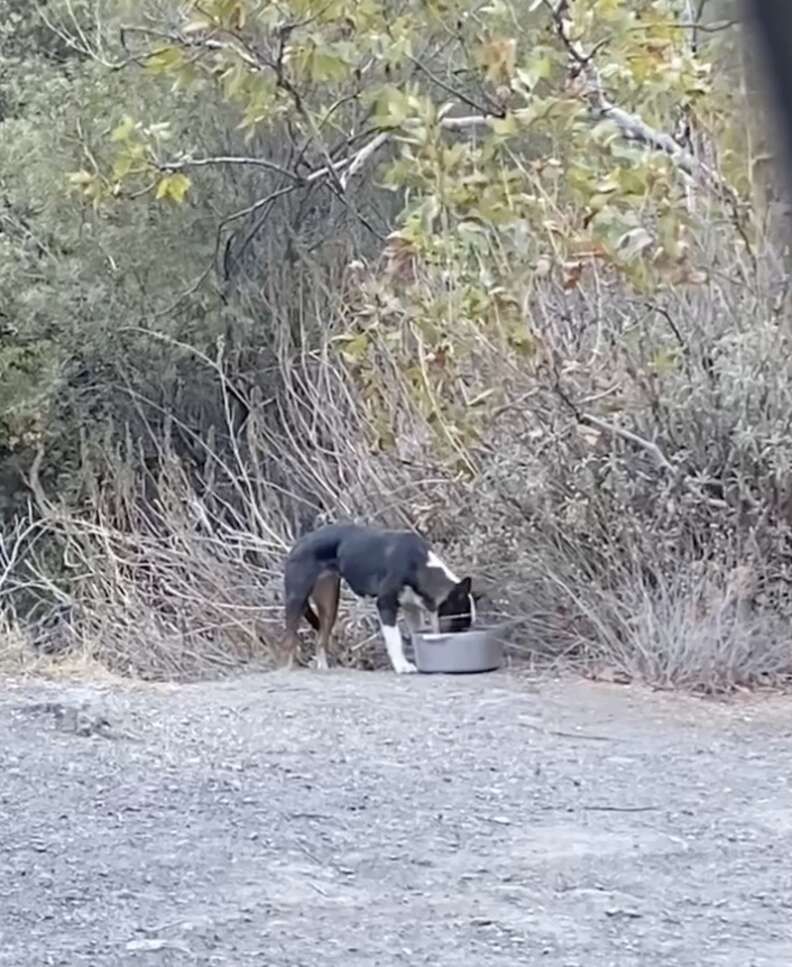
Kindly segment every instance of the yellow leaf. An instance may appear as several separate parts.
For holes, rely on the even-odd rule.
[[[95,175],[83,169],[79,171],[70,173],[68,177],[69,182],[76,185],[85,185],[94,181]]]
[[[164,176],[158,183],[155,197],[158,199],[164,199],[168,198],[177,203],[183,203],[186,194],[191,184],[189,177],[180,172],[175,172]]]
[[[611,18],[620,13],[623,7],[623,0],[596,0],[594,7],[595,11],[605,19]]]
[[[622,186],[620,181],[617,175],[612,173],[594,184],[594,190],[599,194],[609,194],[618,191]]]
[[[649,363],[651,368],[656,372],[660,374],[668,373],[672,371],[676,368],[679,352],[676,348],[659,348],[651,355]]]
[[[187,34],[201,32],[210,29],[211,26],[210,21],[204,18],[197,18],[187,23],[187,25],[183,28],[183,32]]]
[[[527,356],[533,355],[535,351],[535,342],[533,336],[524,324],[515,323],[507,333],[507,340],[509,345],[514,351],[520,355]]]
[[[181,173],[177,173],[172,176],[171,182],[170,195],[177,203],[182,203],[187,192],[191,184],[189,177]]]
[[[510,82],[515,73],[516,57],[516,40],[512,38],[494,38],[481,47],[478,54],[479,62],[485,69],[487,79],[493,83],[502,82]]]
[[[123,154],[116,158],[113,164],[112,172],[115,179],[123,179],[130,171],[133,164],[133,159],[131,155],[127,154]]]
[[[111,134],[111,140],[114,142],[119,142],[127,140],[134,129],[135,125],[133,119],[126,115],[122,120],[113,130]]]

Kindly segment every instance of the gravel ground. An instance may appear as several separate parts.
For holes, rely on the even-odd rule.
[[[385,673],[299,671],[179,687],[0,682],[0,965],[307,965],[438,965],[444,967],[527,964],[555,967],[709,965],[788,967],[792,960],[792,745],[792,701],[781,698],[715,704],[628,688],[563,681],[539,683],[509,672],[469,677],[398,677]]]

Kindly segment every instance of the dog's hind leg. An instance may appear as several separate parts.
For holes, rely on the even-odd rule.
[[[319,576],[311,594],[315,606],[318,619],[318,641],[316,655],[316,667],[322,671],[328,669],[327,650],[337,615],[340,595],[340,577],[333,571],[325,571]]]
[[[310,624],[317,626],[317,618],[310,612],[309,597],[319,574],[319,567],[313,564],[306,567],[305,563],[299,560],[287,560],[284,575],[285,623],[285,633],[282,640],[285,667],[289,670],[293,667],[299,646],[298,628],[303,617],[307,618]]]
[[[300,598],[286,601],[285,626],[286,630],[282,640],[282,647],[285,668],[289,670],[293,668],[297,652],[299,648],[299,638],[297,631],[305,609],[305,604]]]

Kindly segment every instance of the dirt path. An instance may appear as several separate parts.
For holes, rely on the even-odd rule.
[[[503,674],[465,678],[396,677],[386,673],[299,673],[248,676],[231,682],[175,688],[127,688],[3,683],[0,687],[0,965],[265,965],[271,967],[542,964],[550,967],[787,966],[792,962],[792,703],[779,699],[726,707],[623,688],[558,682],[540,686]]]

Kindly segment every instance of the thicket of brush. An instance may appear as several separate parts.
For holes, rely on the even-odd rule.
[[[785,254],[766,216],[764,187],[751,178],[733,195],[684,176],[685,157],[668,159],[643,145],[649,171],[636,221],[609,250],[602,240],[581,252],[576,226],[585,225],[591,196],[568,193],[552,169],[537,169],[530,155],[510,159],[545,195],[535,238],[506,233],[461,253],[451,243],[473,230],[465,220],[440,225],[409,204],[409,193],[384,191],[377,171],[359,173],[352,202],[311,182],[267,212],[266,233],[249,212],[237,234],[217,237],[218,211],[254,206],[279,185],[276,174],[222,166],[207,172],[196,200],[167,213],[148,199],[93,211],[62,191],[62,174],[102,148],[97,133],[74,132],[81,103],[146,102],[152,91],[96,69],[94,57],[48,46],[42,33],[38,55],[5,47],[6,76],[17,80],[35,62],[43,72],[37,93],[22,95],[18,80],[6,85],[7,118],[0,123],[0,179],[8,196],[0,236],[7,331],[0,355],[5,383],[2,462],[5,522],[0,541],[0,667],[17,671],[56,656],[70,666],[82,658],[123,674],[152,678],[201,676],[277,661],[282,560],[293,539],[319,522],[341,517],[421,530],[486,592],[489,616],[516,621],[514,655],[545,663],[571,661],[588,674],[710,692],[786,681],[792,669],[789,587],[792,514],[792,352]],[[665,229],[653,178],[678,180],[685,272],[658,278],[641,275]],[[349,599],[342,610],[335,660],[362,668],[382,663],[370,606]],[[746,145],[723,147],[705,130],[696,148],[716,184],[754,167]],[[236,145],[231,131],[190,99],[177,119],[204,145]],[[243,151],[272,158],[273,141],[261,134]],[[560,50],[570,41],[554,18]]]

